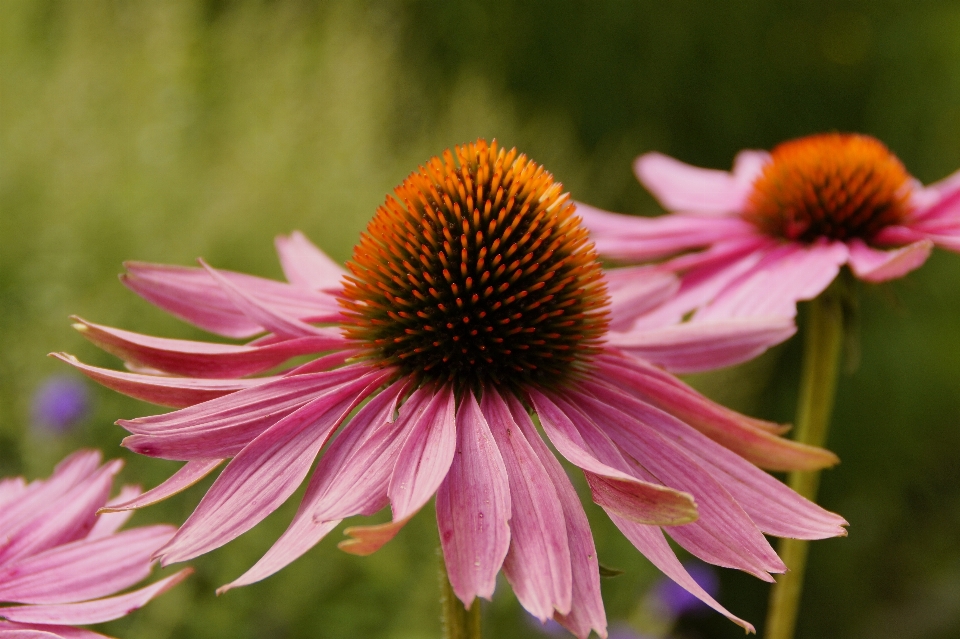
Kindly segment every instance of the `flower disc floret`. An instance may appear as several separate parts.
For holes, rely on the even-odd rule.
[[[769,235],[795,241],[812,242],[821,237],[844,241],[855,238],[870,241],[876,233],[885,227],[900,223],[909,214],[910,177],[903,165],[880,141],[866,135],[829,133],[788,141],[772,150],[771,159],[755,182],[743,216]]]
[[[453,382],[457,387],[478,389],[488,383],[516,388],[526,385],[555,386],[583,369],[598,350],[599,341],[606,331],[608,298],[593,246],[575,214],[575,206],[552,175],[524,155],[481,140],[435,157],[409,176],[379,208],[354,252],[342,300],[347,315],[347,336],[364,344],[370,356],[419,381]]]

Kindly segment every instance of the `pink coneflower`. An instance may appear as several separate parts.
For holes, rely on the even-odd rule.
[[[107,505],[127,501],[139,494],[139,489],[127,485],[113,501],[108,501],[114,477],[123,465],[118,459],[101,466],[101,455],[95,451],[80,451],[62,460],[49,479],[27,483],[21,477],[0,479],[0,602],[22,605],[0,607],[0,639],[102,639],[104,635],[72,626],[101,623],[123,617],[183,580],[191,571],[186,569],[141,589],[119,595],[115,595],[149,576],[153,562],[152,555],[172,538],[175,530],[172,526],[154,525],[119,531],[131,513],[114,513],[97,516],[97,510]]]
[[[604,343],[610,305],[602,271],[567,194],[539,164],[480,140],[433,159],[408,177],[378,211],[356,248],[346,276],[299,233],[276,242],[288,284],[212,269],[129,264],[126,284],[164,309],[223,336],[255,339],[242,346],[155,338],[77,320],[82,334],[127,362],[133,373],[89,367],[61,354],[95,380],[132,396],[181,409],[170,413],[118,422],[132,433],[123,444],[141,454],[188,462],[163,485],[115,509],[140,507],[177,493],[231,458],[189,519],[158,553],[165,565],[207,553],[249,530],[291,496],[320,457],[290,528],[255,566],[222,590],[262,580],[296,559],[346,518],[392,508],[389,523],[347,528],[343,550],[369,555],[391,539],[434,495],[443,556],[453,592],[469,608],[476,597],[491,598],[501,568],[523,606],[542,621],[555,618],[579,637],[606,633],[595,547],[583,508],[561,464],[543,441],[534,418],[563,457],[583,470],[593,498],[640,551],[671,578],[744,627],[689,577],[665,539],[664,532],[703,561],[741,569],[765,579],[784,568],[762,533],[814,539],[844,534],[844,520],[801,498],[760,469],[820,468],[837,461],[830,452],[780,439],[778,426],[749,418],[712,403],[660,368]],[[321,355],[294,368],[276,368],[293,356]],[[735,348],[757,348],[746,339]]]
[[[833,280],[845,263],[858,278],[874,283],[898,278],[923,264],[934,245],[960,252],[960,171],[926,188],[908,174],[898,159],[880,141],[864,135],[831,133],[811,136],[783,143],[770,152],[744,151],[737,156],[732,173],[696,168],[655,152],[639,157],[634,166],[638,178],[673,215],[653,219],[611,214],[581,204],[579,209],[601,255],[636,263],[668,258],[662,268],[684,275],[677,298],[638,323],[670,321],[695,311],[693,320],[715,320],[756,315],[795,316],[797,301],[816,298]]]

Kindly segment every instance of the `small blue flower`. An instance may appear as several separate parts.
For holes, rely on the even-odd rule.
[[[32,398],[32,423],[36,426],[52,432],[62,433],[74,427],[88,415],[90,410],[90,394],[84,382],[72,376],[54,375],[45,380],[35,391]]]

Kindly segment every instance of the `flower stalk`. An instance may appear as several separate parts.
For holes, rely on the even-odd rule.
[[[845,334],[845,313],[848,290],[844,277],[839,277],[828,289],[809,304],[806,320],[804,350],[796,420],[796,441],[815,446],[824,446],[827,437],[834,400]],[[805,540],[782,538],[779,547],[779,553],[789,571],[779,577],[771,592],[765,633],[766,639],[793,639],[802,591],[809,542]],[[788,474],[788,486],[803,496],[815,502],[821,471],[793,471]]]
[[[448,575],[441,551],[437,551],[440,556],[439,567],[439,575],[441,591],[441,616],[443,639],[481,639],[481,624],[479,599],[475,599],[470,608],[467,610],[455,594],[449,580]]]

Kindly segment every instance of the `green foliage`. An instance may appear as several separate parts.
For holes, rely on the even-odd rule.
[[[153,487],[176,465],[125,454],[114,419],[151,413],[156,408],[95,388],[95,413],[76,431],[57,437],[30,428],[29,397],[41,380],[65,367],[43,355],[63,349],[99,366],[118,364],[70,331],[67,315],[159,335],[197,339],[203,334],[151,308],[115,281],[122,261],[130,259],[189,264],[199,255],[218,266],[279,278],[270,238],[297,228],[341,261],[385,194],[427,156],[482,135],[518,147],[552,171],[578,199],[616,210],[651,214],[658,210],[629,172],[633,156],[653,148],[699,164],[726,168],[740,147],[769,147],[782,139],[823,130],[857,130],[879,136],[926,182],[960,167],[960,9],[954,1],[809,3],[645,2],[403,2],[150,2],[6,0],[0,14],[0,474],[45,475],[61,456],[82,445],[129,459],[123,479]],[[955,542],[960,523],[960,257],[939,253],[920,271],[893,285],[861,287],[861,368],[841,381],[830,443],[845,463],[823,477],[823,503],[851,520],[850,538],[814,543],[800,637],[951,637],[960,633],[960,548]],[[124,638],[434,637],[439,634],[434,519],[426,510],[377,555],[360,559],[336,551],[339,530],[280,575],[216,599],[214,589],[245,571],[282,532],[297,505],[294,499],[266,522],[226,547],[196,561],[197,575],[147,608],[103,629]],[[799,349],[792,343],[748,366],[695,379],[707,392],[761,416],[791,420]],[[602,583],[610,619],[627,619],[656,573],[591,505],[600,558],[625,573]],[[488,637],[530,637],[533,633],[504,582],[485,611]],[[722,601],[739,615],[762,621],[767,588],[749,577],[724,575]],[[133,522],[184,521],[206,485],[137,514]],[[715,637],[739,636],[741,631],[716,615],[689,622],[688,631]]]

